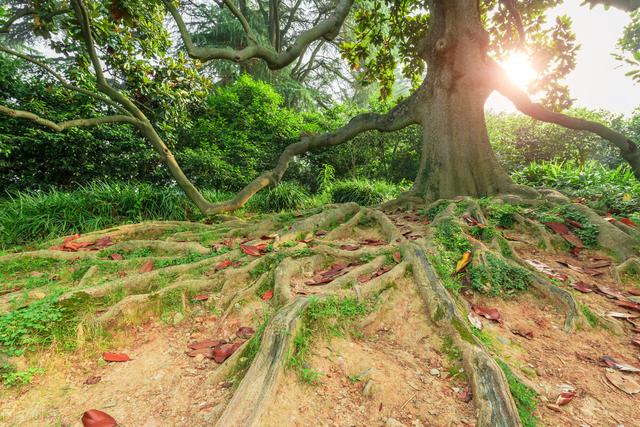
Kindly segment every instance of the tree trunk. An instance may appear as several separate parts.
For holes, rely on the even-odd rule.
[[[421,162],[412,192],[429,200],[454,197],[462,195],[481,196],[507,190],[512,182],[497,161],[489,142],[484,113],[484,103],[493,89],[488,73],[486,52],[488,37],[481,23],[477,0],[434,1],[433,25],[425,41],[424,56],[428,65],[429,75],[426,84],[427,90],[420,109],[424,131]]]

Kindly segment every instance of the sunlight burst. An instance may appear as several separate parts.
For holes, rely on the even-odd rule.
[[[507,74],[519,87],[526,89],[527,85],[534,79],[536,73],[531,64],[528,56],[523,53],[512,53],[506,60],[501,63]]]

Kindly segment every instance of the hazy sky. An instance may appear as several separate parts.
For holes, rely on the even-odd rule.
[[[601,5],[592,9],[585,6],[579,6],[582,0],[566,0],[565,4],[552,10],[547,21],[552,22],[557,15],[566,14],[572,18],[577,40],[581,47],[578,52],[576,69],[567,77],[566,81],[571,91],[571,96],[576,99],[574,105],[596,109],[605,109],[613,112],[628,114],[640,105],[640,84],[635,84],[629,77],[625,76],[625,68],[610,55],[616,50],[616,44],[630,18],[625,12],[612,8],[606,10]],[[499,95],[495,94],[488,100],[487,107],[493,110],[504,111],[516,111],[508,100]]]

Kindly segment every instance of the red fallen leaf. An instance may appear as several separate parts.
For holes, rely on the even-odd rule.
[[[313,237],[309,237],[299,240],[300,244],[301,243],[307,244],[313,241],[314,240]]]
[[[354,251],[359,249],[359,246],[352,245],[346,244],[340,246],[340,249],[350,251]]]
[[[635,227],[637,226],[637,224],[628,218],[622,218],[621,217],[620,222],[628,226]]]
[[[321,277],[316,277],[312,280],[311,280],[304,283],[309,286],[314,286],[321,285],[329,283],[334,280],[334,277],[323,277],[319,276]]]
[[[261,240],[272,240],[278,237],[278,234],[276,233],[268,235],[262,235],[261,238],[260,236]]]
[[[567,223],[576,228],[581,229],[583,228],[582,224],[574,220],[566,218],[564,218]]]
[[[106,236],[99,239],[94,243],[91,245],[91,249],[94,250],[98,250],[110,246],[114,244],[110,236]]]
[[[187,352],[186,351],[186,355],[190,357],[194,357],[200,354],[201,354],[205,357],[211,359],[214,357],[214,349],[211,347],[203,347]]]
[[[628,290],[628,293],[634,296],[640,296],[640,289],[634,288],[632,288]]]
[[[502,321],[501,315],[498,310],[494,308],[490,308],[478,305],[472,305],[472,309],[475,313],[488,319],[496,321],[501,323]]]
[[[640,312],[640,304],[628,301],[615,301],[616,305],[635,311]]]
[[[473,217],[467,215],[463,215],[463,218],[469,225],[474,226],[481,224]]]
[[[388,265],[384,265],[380,267],[379,267],[377,271],[374,273],[374,277],[378,277],[382,275],[391,270],[392,267]]]
[[[225,341],[221,340],[216,340],[206,339],[208,340],[197,341],[199,342],[194,342],[189,344],[188,347],[193,350],[197,350],[205,348],[213,348],[225,343]]]
[[[271,299],[272,299],[273,295],[273,290],[268,290],[262,294],[261,299],[267,301]]]
[[[222,363],[236,351],[241,345],[241,343],[234,343],[232,344],[224,344],[219,346],[213,350],[213,356],[214,360],[218,363]]]
[[[361,283],[366,283],[371,280],[371,276],[367,274],[362,275],[358,276],[357,280]]]
[[[637,336],[632,339],[632,343],[640,347],[640,336]]]
[[[607,355],[605,355],[600,358],[601,365],[605,366],[622,371],[629,372],[640,372],[640,368],[618,361]]]
[[[240,261],[236,260],[237,261],[233,261],[231,265],[233,266],[231,267],[237,268],[241,266],[243,264]]]
[[[209,296],[205,294],[194,295],[193,299],[197,301],[205,301],[209,299]]]
[[[246,339],[247,339],[254,335],[255,331],[253,328],[249,327],[241,327],[237,330],[236,335],[241,338]]]
[[[142,265],[139,271],[140,273],[144,273],[151,272],[154,268],[154,261],[152,260],[148,260]]]
[[[232,265],[232,261],[229,259],[227,259],[219,263],[214,267],[215,271],[219,271],[224,269]]]
[[[396,251],[393,255],[393,257],[396,263],[400,263],[401,259],[401,253],[398,251]]]
[[[114,260],[121,261],[119,260],[124,260],[124,259],[123,255],[116,253],[112,254],[111,255],[111,259]]]
[[[266,251],[268,245],[266,244],[268,243],[261,243],[254,246],[258,251],[262,252]]]
[[[605,216],[604,219],[604,220],[609,222],[612,223],[616,221],[617,220],[610,215],[612,214],[607,214],[606,218]]]
[[[571,250],[570,252],[573,256],[577,258],[582,250],[584,248],[580,247],[574,246]]]
[[[125,271],[119,271],[118,274],[119,277],[122,278],[127,276],[127,272]]]
[[[571,286],[575,289],[583,293],[589,293],[593,291],[595,289],[588,284],[582,281],[574,282]]]
[[[249,245],[240,244],[240,248],[242,252],[248,255],[257,257],[262,255],[260,251],[257,247]]]
[[[103,355],[103,359],[108,362],[124,362],[129,361],[131,360],[127,354],[122,353],[118,353],[104,352]]]
[[[326,277],[334,277],[340,273],[347,268],[347,265],[340,263],[336,263],[332,265],[330,269],[319,273],[321,276]]]
[[[82,419],[81,420],[84,427],[114,427],[118,425],[115,419],[106,413],[95,409],[91,409],[83,413]]]
[[[546,222],[543,224],[558,234],[563,235],[568,234],[571,232],[570,231],[566,225],[562,223],[553,221],[551,222]]]
[[[515,327],[510,331],[514,334],[520,336],[529,340],[532,340],[534,337],[533,331],[529,329],[519,328],[520,327]]]
[[[85,385],[93,385],[99,383],[101,380],[101,376],[89,376],[84,382]]]
[[[327,234],[327,231],[320,229],[315,232],[315,235],[319,237],[324,236]]]
[[[561,392],[556,401],[556,405],[561,406],[565,405],[572,401],[572,399],[576,396],[576,392],[574,391],[568,391],[564,392]]]

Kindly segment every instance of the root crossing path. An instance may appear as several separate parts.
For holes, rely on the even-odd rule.
[[[128,225],[47,243],[32,250],[0,256],[6,280],[0,289],[0,312],[4,319],[45,309],[59,313],[44,330],[18,332],[14,341],[2,340],[5,362],[16,372],[31,372],[30,384],[1,389],[0,425],[79,425],[84,410],[96,409],[109,413],[122,425],[163,425],[275,426],[290,425],[485,426],[634,424],[639,376],[632,368],[638,365],[638,293],[638,232],[630,226],[608,222],[589,209],[551,193],[541,203],[507,197],[480,201],[468,198],[446,200],[409,210],[398,204],[375,209],[344,203],[298,214],[280,214],[208,224],[157,222]],[[105,353],[127,354],[126,362],[111,362]],[[10,346],[32,342],[21,349]]]

